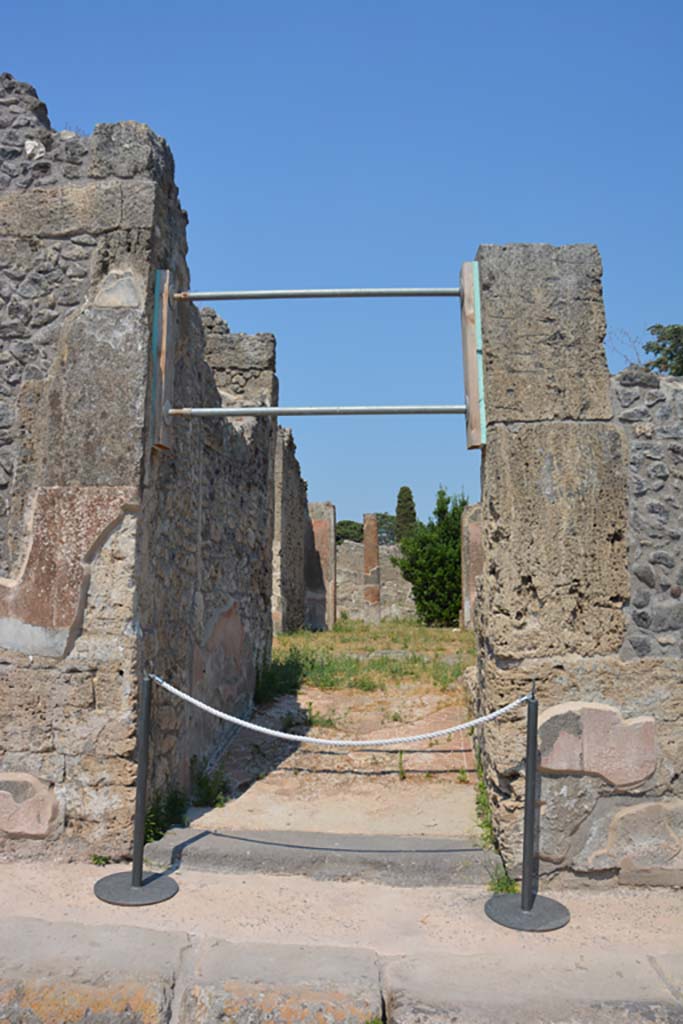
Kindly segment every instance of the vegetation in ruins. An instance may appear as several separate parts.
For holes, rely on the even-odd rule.
[[[395,561],[406,580],[411,583],[418,617],[425,625],[442,626],[457,626],[461,603],[461,518],[468,501],[464,493],[449,497],[445,489],[441,486],[437,493],[434,513],[427,524],[418,522],[401,542],[401,556]]]
[[[417,520],[415,504],[411,488],[404,485],[399,489],[397,497],[395,520],[395,536],[396,542],[400,544],[412,531],[417,524]]]
[[[145,819],[145,842],[152,842],[162,838],[165,833],[171,827],[184,824],[189,802],[185,794],[173,787],[164,792],[156,792],[150,802]]]
[[[343,541],[348,540],[358,543],[363,543],[363,527],[362,523],[356,521],[344,519],[337,522],[335,536],[337,544],[341,544]]]
[[[646,363],[647,368],[665,374],[676,376],[683,376],[683,325],[679,324],[664,325],[656,324],[648,327],[648,333],[653,337],[644,344],[644,351],[655,357]]]
[[[488,886],[490,891],[501,894],[514,894],[519,892],[519,888],[518,884],[514,879],[510,877],[507,871],[502,864],[496,866],[491,872]]]
[[[393,622],[370,626],[345,618],[329,633],[302,632],[276,637],[272,662],[259,674],[255,695],[256,705],[263,705],[285,695],[297,693],[305,684],[323,690],[349,689],[370,692],[384,690],[389,685],[405,682],[423,682],[447,693],[458,686],[463,669],[474,662],[474,645],[471,633],[463,631],[456,637],[438,628],[431,629],[414,622]]]

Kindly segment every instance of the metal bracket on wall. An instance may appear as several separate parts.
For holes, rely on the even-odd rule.
[[[151,352],[150,423],[150,443],[152,450],[165,451],[171,449],[171,427],[164,410],[171,404],[173,392],[174,353],[175,345],[175,311],[172,307],[172,287],[171,272],[167,270],[157,270],[155,274],[154,304]]]
[[[486,444],[486,414],[484,388],[483,347],[479,269],[478,263],[474,261],[462,264],[460,279],[461,317],[461,326],[466,406],[466,440],[468,449],[483,448]]]

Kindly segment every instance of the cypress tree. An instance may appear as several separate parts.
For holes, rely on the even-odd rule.
[[[402,486],[399,490],[397,497],[395,535],[397,544],[401,542],[404,538],[409,535],[415,527],[417,520],[414,500],[411,488],[407,486]]]

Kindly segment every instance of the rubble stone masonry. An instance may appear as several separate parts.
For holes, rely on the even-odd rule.
[[[174,419],[168,452],[152,452],[149,442],[150,345],[156,268],[169,269],[175,289],[188,288],[184,213],[178,202],[170,150],[149,128],[132,122],[96,126],[91,137],[52,131],[45,107],[31,87],[3,74],[0,78],[0,502],[0,851],[4,856],[126,854],[130,848],[135,776],[136,694],[140,673],[151,669],[209,701],[234,710],[248,709],[257,669],[269,656],[275,426],[267,421],[212,422]],[[277,402],[273,338],[233,335],[213,312],[200,313],[190,303],[176,303],[173,308],[175,404],[218,405],[246,394],[255,402]],[[191,757],[210,758],[227,739],[224,727],[156,690],[153,695],[152,788],[187,784]]]

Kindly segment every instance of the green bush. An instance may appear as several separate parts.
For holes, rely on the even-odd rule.
[[[363,543],[363,527],[362,523],[350,520],[339,520],[336,524],[336,543],[340,544],[345,540],[349,540],[360,543]]]
[[[461,517],[468,500],[464,494],[449,497],[445,489],[441,486],[437,493],[434,515],[427,524],[418,522],[401,541],[401,556],[395,561],[406,580],[411,583],[418,617],[425,625],[446,626],[457,626],[461,604]]]

